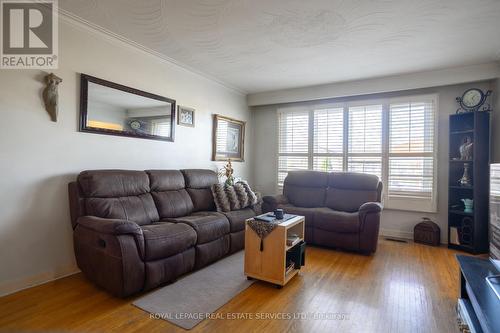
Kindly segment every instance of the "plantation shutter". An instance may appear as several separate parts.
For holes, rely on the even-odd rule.
[[[367,106],[357,106],[349,107],[348,128],[348,171],[366,173],[377,175],[382,180],[382,105],[369,105]]]
[[[313,170],[329,172],[335,171],[339,172],[343,171],[343,157],[344,115],[344,108],[329,108],[327,109],[314,110],[313,117]]]
[[[437,111],[438,95],[423,95],[371,101],[356,101],[337,104],[299,105],[278,109],[278,191],[282,190],[283,182],[289,171],[296,170],[313,170],[331,172],[347,171],[373,174],[379,177],[384,185],[383,199],[386,208],[414,211],[435,212],[437,208],[437,158],[435,122]]]
[[[309,112],[306,110],[278,110],[278,139],[279,143],[278,162],[278,186],[281,190],[285,178],[289,171],[298,170],[308,170],[309,142]]]
[[[391,101],[389,105],[389,142],[388,163],[387,208],[396,207],[400,210],[404,208],[413,210],[436,211],[435,158],[434,140],[435,108],[436,102],[434,97],[419,97],[419,99]]]

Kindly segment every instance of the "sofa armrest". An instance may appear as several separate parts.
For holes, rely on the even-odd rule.
[[[93,216],[84,216],[77,219],[77,224],[94,231],[100,233],[114,235],[118,235],[133,234],[142,236],[142,229],[135,223],[130,221],[117,219],[109,219],[101,218]]]
[[[381,203],[377,202],[369,202],[362,204],[359,209],[359,212],[360,216],[363,215],[365,215],[369,213],[378,213],[382,211],[383,210],[383,206]]]
[[[265,196],[263,197],[263,201],[262,210],[266,212],[274,211],[280,205],[289,203],[285,195],[277,195],[275,196]]]
[[[120,297],[125,297],[143,290],[145,282],[145,266],[144,262],[145,250],[144,237],[141,229],[136,223],[124,220],[99,218],[94,216],[83,216],[77,219],[77,224],[73,234],[75,256],[78,266],[87,278],[114,295]]]
[[[359,238],[360,246],[360,251],[368,254],[376,251],[377,247],[380,223],[380,214],[383,209],[383,204],[376,202],[370,202],[362,204],[359,210],[360,230]]]

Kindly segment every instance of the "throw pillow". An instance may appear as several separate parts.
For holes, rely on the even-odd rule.
[[[237,210],[252,206],[258,204],[258,198],[256,194],[251,189],[247,182],[243,181],[240,181],[232,186],[223,184],[214,184],[211,188],[217,210],[221,212],[228,212],[232,210]]]

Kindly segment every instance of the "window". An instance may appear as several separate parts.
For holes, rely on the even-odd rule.
[[[422,210],[429,211],[435,210],[436,199],[434,200],[435,179],[434,174],[434,116],[435,102],[431,99],[420,98],[420,99],[401,101],[393,101],[389,106],[389,133],[387,199],[386,203],[388,207],[408,208],[408,198],[413,199],[412,206],[419,206]]]
[[[347,170],[353,172],[357,172],[374,174],[382,179],[382,105],[371,105],[367,106],[357,106],[348,108],[349,121],[348,130],[349,134],[348,139],[348,165]]]
[[[314,120],[313,131],[313,169],[319,171],[324,171],[328,172],[337,171],[342,171],[344,162],[343,159],[343,153],[344,149],[343,145],[344,127],[343,122],[344,112],[343,108],[330,108],[328,109],[324,109],[314,110],[313,116]]]
[[[386,100],[373,103],[367,102],[346,103],[341,105],[296,107],[278,110],[279,137],[278,172],[278,188],[281,189],[284,179],[290,170],[344,171],[359,172],[374,174],[381,178],[384,184],[384,203],[387,208],[422,211],[436,211],[436,169],[435,120],[437,95],[417,96]]]
[[[309,132],[308,128],[309,118],[309,113],[302,111],[289,112],[283,112],[279,113],[279,123],[278,136],[279,146],[278,169],[278,186],[282,186],[284,180],[288,172],[294,170],[308,170]]]
[[[160,119],[154,119],[151,121],[152,129],[152,134],[155,135],[166,136],[170,136],[171,127],[170,124],[170,120]]]

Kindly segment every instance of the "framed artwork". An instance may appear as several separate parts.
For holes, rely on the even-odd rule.
[[[193,127],[195,126],[195,109],[190,108],[178,105],[178,125]]]
[[[226,161],[230,159],[232,161],[244,161],[244,148],[245,126],[245,122],[216,114],[214,115],[213,132],[213,153],[212,160],[217,161]]]

